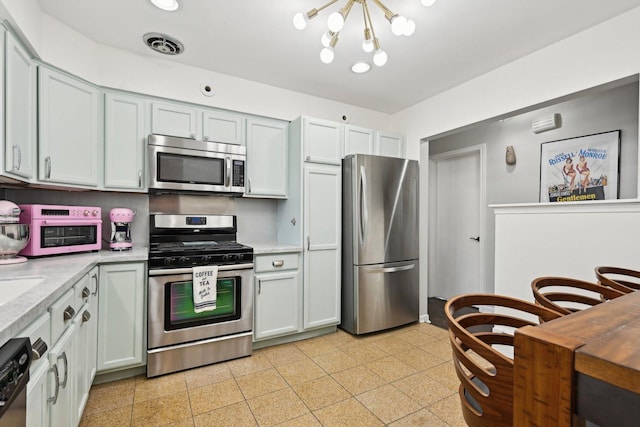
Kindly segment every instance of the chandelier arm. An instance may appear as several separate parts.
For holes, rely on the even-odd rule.
[[[342,8],[340,12],[343,15],[345,22],[347,18],[355,2],[355,0],[348,0],[347,4]]]
[[[397,14],[394,13],[383,4],[382,4],[380,0],[373,0],[373,1],[384,13],[386,19],[390,22]]]
[[[371,30],[371,35],[375,44],[377,43],[377,39],[370,16],[369,9],[365,0],[363,3],[363,7],[365,12],[365,21],[368,21],[370,30]],[[380,46],[376,47],[379,48],[379,47]]]

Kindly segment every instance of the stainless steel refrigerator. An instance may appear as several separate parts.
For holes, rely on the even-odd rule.
[[[353,334],[362,334],[386,329],[417,321],[419,317],[419,287],[418,262],[419,258],[418,189],[418,161],[369,155],[355,154],[343,158],[343,219],[342,303],[342,319],[341,328]]]

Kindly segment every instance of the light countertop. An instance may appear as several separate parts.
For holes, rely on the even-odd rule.
[[[96,265],[108,263],[137,262],[147,261],[148,255],[148,247],[134,247],[131,251],[115,252],[105,250],[97,252],[63,255],[29,259],[27,262],[19,264],[0,265],[0,295],[2,282],[9,283],[13,279],[36,278],[42,278],[41,282],[9,301],[0,306],[0,346],[15,336],[39,316],[47,310],[50,305]]]
[[[293,245],[276,242],[241,242],[247,245],[253,247],[255,255],[269,254],[284,253],[295,252],[300,253],[304,249],[300,246]]]

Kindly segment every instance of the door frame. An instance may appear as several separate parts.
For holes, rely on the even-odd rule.
[[[488,237],[486,233],[487,227],[486,221],[487,215],[486,192],[486,144],[479,144],[473,146],[467,147],[429,156],[428,207],[428,264],[427,297],[431,296],[429,283],[434,283],[435,279],[435,273],[437,268],[435,258],[437,237],[436,216],[436,208],[435,197],[438,184],[437,179],[437,165],[439,161],[449,160],[475,153],[479,154],[479,186],[480,190],[479,199],[479,234],[481,238],[479,251],[480,275],[480,288],[477,292],[492,293],[488,286],[486,260],[487,262],[486,252]]]

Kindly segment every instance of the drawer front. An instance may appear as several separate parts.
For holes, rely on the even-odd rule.
[[[32,345],[33,346],[39,338],[46,347],[45,351],[43,346],[42,349],[39,360],[32,360],[32,363],[30,367],[30,373],[33,374],[36,369],[41,365],[43,360],[47,360],[47,355],[49,350],[52,346],[51,335],[51,327],[50,316],[48,312],[41,315],[19,334],[16,336],[21,337],[29,337]]]
[[[75,298],[74,289],[71,289],[50,306],[49,310],[51,317],[51,340],[54,344],[59,338],[67,327],[72,324],[72,319],[79,307],[75,306]]]
[[[283,253],[279,254],[259,255],[255,256],[255,273],[269,272],[298,269],[298,263],[299,255],[296,253]]]

